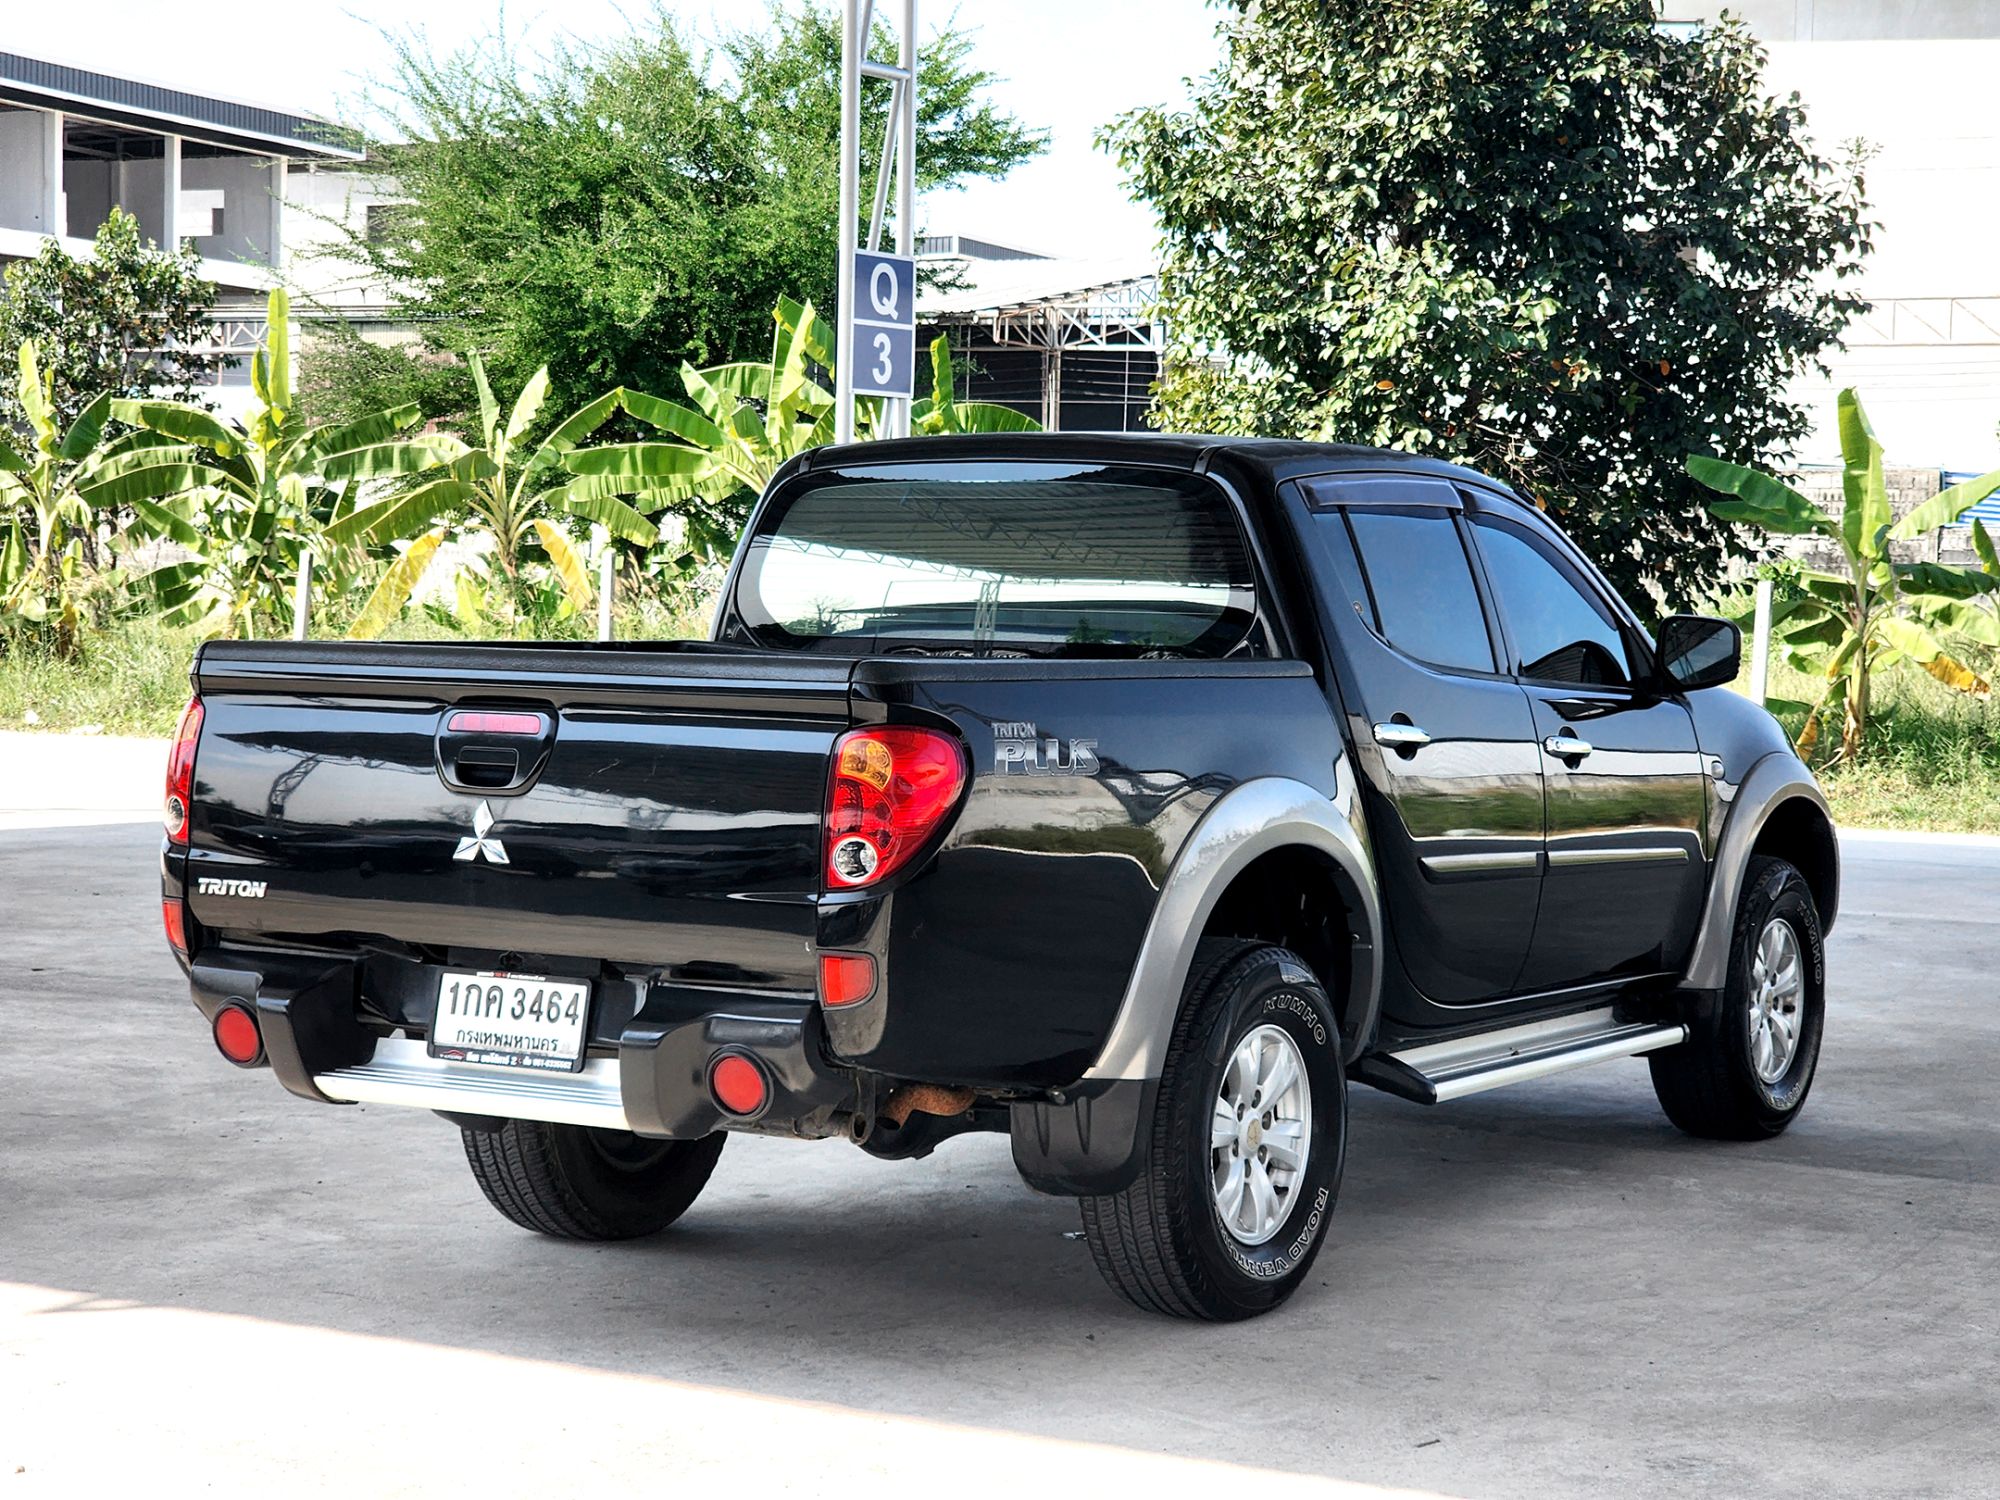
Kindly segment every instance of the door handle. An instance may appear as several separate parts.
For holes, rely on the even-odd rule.
[[[1380,745],[1400,750],[1413,750],[1431,743],[1431,737],[1422,729],[1411,724],[1392,722],[1377,722],[1372,727],[1373,738]]]
[[[1566,732],[1558,735],[1548,735],[1542,742],[1544,750],[1552,756],[1565,759],[1579,760],[1593,753],[1593,746],[1571,733]]]

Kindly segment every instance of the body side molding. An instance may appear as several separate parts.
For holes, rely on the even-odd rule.
[[[1808,801],[1833,825],[1825,797],[1805,766],[1788,751],[1774,751],[1757,760],[1736,788],[1716,852],[1696,942],[1687,967],[1684,985],[1691,990],[1720,990],[1726,982],[1730,943],[1737,901],[1752,848],[1774,809],[1794,797]],[[1833,913],[1822,914],[1825,925],[1830,929]]]
[[[1354,806],[1349,763],[1343,758],[1337,800],[1291,778],[1269,777],[1246,780],[1217,800],[1190,834],[1162,888],[1111,1033],[1085,1081],[1154,1079],[1159,1076],[1195,950],[1208,918],[1233,878],[1261,855],[1299,845],[1327,855],[1339,869],[1364,931],[1356,934],[1349,980],[1357,1037],[1366,1042],[1380,1001],[1381,914],[1372,858],[1346,811]]]

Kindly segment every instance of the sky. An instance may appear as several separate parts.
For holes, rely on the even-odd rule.
[[[1186,78],[1212,69],[1219,55],[1213,31],[1219,13],[1202,0],[919,0],[919,33],[952,16],[975,37],[974,61],[1002,77],[992,97],[1022,121],[1050,129],[1049,153],[1003,181],[933,195],[919,205],[925,232],[969,234],[1057,254],[1144,257],[1155,237],[1149,212],[1129,200],[1115,164],[1092,143],[1098,127],[1130,107],[1183,102]],[[206,0],[194,11],[158,0],[97,0],[87,7],[33,6],[9,0],[5,49],[189,89],[306,110],[357,123],[368,79],[387,70],[390,56],[380,30],[420,24],[437,51],[490,32],[500,12],[494,0]],[[534,45],[565,33],[592,41],[620,34],[651,13],[651,0],[517,0],[506,9],[508,28]],[[753,28],[767,13],[763,0],[664,0],[663,8],[709,35],[723,26]]]

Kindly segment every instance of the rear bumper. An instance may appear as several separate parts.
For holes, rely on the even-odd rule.
[[[193,999],[207,1019],[231,1002],[248,1006],[258,1018],[271,1068],[288,1091],[319,1102],[389,1104],[492,1119],[527,1119],[632,1131],[650,1136],[695,1140],[726,1127],[809,1137],[839,1133],[859,1101],[856,1077],[827,1063],[820,1009],[813,999],[700,996],[685,989],[654,987],[619,1034],[616,1056],[592,1055],[576,1074],[535,1073],[434,1059],[421,1039],[380,1036],[357,1019],[358,967],[352,962],[273,957],[259,969],[200,957],[192,966]],[[770,1085],[768,1104],[751,1116],[729,1114],[715,1102],[706,1082],[716,1060],[731,1053],[754,1059]]]

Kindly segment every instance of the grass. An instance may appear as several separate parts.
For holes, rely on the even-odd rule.
[[[1874,700],[1866,753],[1856,766],[1817,769],[1837,824],[1849,827],[2000,833],[2000,704],[1955,693],[1912,669],[1900,668],[1877,676],[1872,685]],[[1822,689],[1817,680],[1773,660],[1768,691],[1775,698],[1812,702]],[[1822,729],[1821,752],[1839,744],[1838,714]],[[1787,733],[1796,736],[1803,725],[1804,714],[1779,714]]]
[[[171,629],[151,621],[134,621],[108,632],[88,636],[81,659],[63,662],[27,643],[15,644],[0,657],[0,729],[158,736],[170,735],[189,694],[188,671],[200,633]]]

